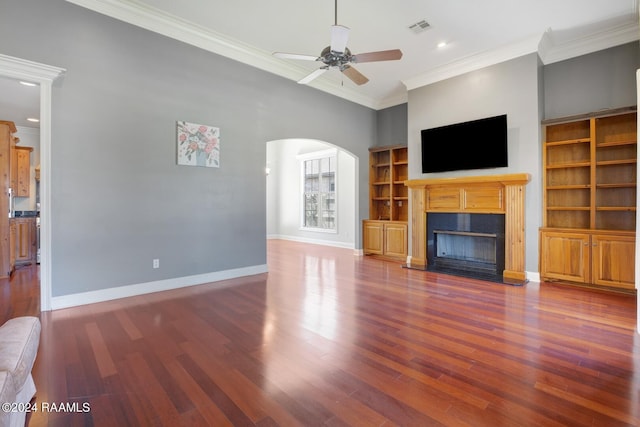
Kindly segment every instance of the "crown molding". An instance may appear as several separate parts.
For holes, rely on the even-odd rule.
[[[550,28],[542,35],[538,51],[541,59],[545,65],[583,55],[616,46],[636,41],[640,39],[640,26],[638,20],[633,20],[610,28],[604,31],[600,31],[565,41],[559,41],[555,33]]]
[[[308,69],[274,57],[271,53],[254,47],[245,43],[191,22],[187,21],[158,9],[139,3],[134,0],[129,1],[113,0],[65,0],[68,2],[133,25],[183,42],[277,75],[296,81],[301,79],[309,73]],[[376,100],[358,93],[336,82],[325,79],[320,79],[306,85],[370,108],[375,108]]]
[[[46,82],[52,82],[65,74],[65,69],[6,55],[0,54],[0,75],[24,80],[28,80],[39,83]]]
[[[390,96],[383,99],[376,103],[374,108],[377,110],[383,109],[394,106],[406,103],[408,102],[408,93],[405,89],[402,92],[394,96]]]
[[[637,19],[606,29],[565,41],[558,41],[558,37],[550,29],[539,36],[534,36],[516,43],[511,44],[500,49],[479,53],[434,69],[426,73],[403,81],[408,90],[435,83],[442,80],[460,75],[531,53],[537,52],[545,65],[631,42],[640,40],[640,27]]]
[[[534,52],[536,53],[540,37],[536,36],[527,38],[518,42],[512,43],[501,48],[472,55],[457,61],[434,68],[428,72],[402,81],[409,90],[432,84],[453,77],[471,72]]]

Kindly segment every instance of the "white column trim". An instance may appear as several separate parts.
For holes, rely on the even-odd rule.
[[[41,311],[51,311],[52,288],[51,267],[51,124],[52,90],[53,82],[62,76],[66,70],[61,68],[0,54],[0,76],[29,81],[40,84],[40,168],[41,182],[40,186],[41,208],[40,220],[41,250],[40,279]]]

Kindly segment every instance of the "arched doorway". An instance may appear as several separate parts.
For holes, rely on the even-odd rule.
[[[353,154],[333,144],[323,141],[300,138],[290,138],[267,142],[267,234],[267,238],[278,238],[355,249],[359,215],[358,201],[359,187],[358,174],[359,160]],[[334,149],[337,160],[337,186],[336,190],[338,218],[337,230],[329,233],[305,230],[301,225],[301,157],[323,152]]]

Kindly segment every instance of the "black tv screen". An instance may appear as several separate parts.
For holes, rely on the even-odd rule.
[[[507,142],[507,114],[428,129],[421,130],[422,173],[427,173],[464,170],[508,167]]]

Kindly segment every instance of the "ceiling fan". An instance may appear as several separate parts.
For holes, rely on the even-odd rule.
[[[401,50],[397,49],[354,54],[346,47],[350,29],[347,27],[337,24],[337,0],[335,0],[335,24],[331,28],[331,44],[323,49],[319,56],[278,52],[272,53],[277,58],[316,61],[322,62],[324,65],[297,82],[301,84],[307,84],[331,68],[338,69],[351,80],[358,85],[363,85],[370,80],[354,68],[351,64],[356,63],[375,62],[380,61],[399,60],[402,56]]]

